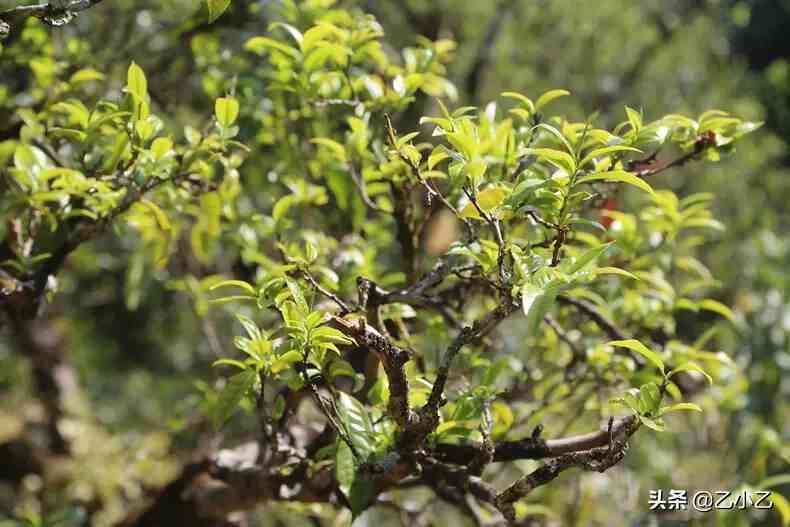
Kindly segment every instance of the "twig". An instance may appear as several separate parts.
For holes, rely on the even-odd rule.
[[[518,308],[512,300],[499,304],[497,308],[475,321],[471,327],[467,326],[462,329],[445,352],[438,370],[428,401],[420,411],[421,418],[438,423],[438,411],[443,402],[445,386],[448,378],[451,365],[460,350],[468,344],[486,335]]]
[[[572,297],[565,295],[559,295],[558,300],[560,303],[573,306],[586,315],[602,329],[608,336],[612,340],[628,340],[627,336],[618,326],[599,310],[593,304],[586,300]],[[642,356],[623,348],[616,348],[616,352],[621,352],[632,358],[640,367],[646,364],[645,360]]]
[[[302,270],[301,273],[306,280],[320,293],[324,296],[328,298],[340,307],[340,316],[343,316],[354,311],[351,307],[336,295],[329,291],[319,284],[311,274],[306,270]]]

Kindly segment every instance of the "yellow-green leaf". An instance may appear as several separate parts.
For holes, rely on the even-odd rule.
[[[253,286],[246,282],[241,280],[223,280],[213,285],[208,289],[211,291],[223,287],[230,287],[228,286],[237,287],[243,289],[252,295],[256,295],[257,293]]]
[[[697,364],[693,362],[686,362],[674,368],[668,375],[669,378],[680,372],[687,371],[694,371],[699,373],[703,375],[709,383],[709,384],[713,384],[713,379],[702,367]]]
[[[444,147],[436,147],[432,152],[429,157],[427,162],[428,170],[432,171],[436,165],[445,159],[449,158],[449,155]]]
[[[90,81],[98,80],[102,80],[106,77],[101,73],[92,68],[83,68],[74,73],[70,78],[69,81],[72,84],[77,84]]]
[[[339,161],[344,162],[346,161],[346,154],[345,147],[341,144],[331,139],[327,138],[315,138],[310,141],[313,143],[325,147],[330,150]]]
[[[627,348],[641,355],[657,367],[663,374],[665,370],[663,361],[658,354],[648,348],[638,340],[632,339],[626,339],[628,340],[609,341],[607,345],[616,347]]]
[[[215,107],[215,113],[218,123],[224,128],[230,127],[237,119],[239,111],[239,103],[234,97],[221,97],[216,100]]]
[[[527,97],[519,93],[515,92],[503,92],[502,95],[504,97],[515,99],[520,101],[526,108],[529,114],[534,113],[535,111],[535,106],[533,102]]]
[[[777,492],[773,491],[770,498],[776,510],[781,517],[782,525],[784,527],[790,526],[790,502],[783,496]]]
[[[627,183],[647,192],[652,195],[656,195],[651,186],[644,180],[632,173],[621,170],[613,170],[615,171],[600,172],[587,175],[582,177],[577,180],[578,184],[601,180]]]
[[[133,61],[127,71],[127,90],[136,98],[140,101],[146,100],[147,92],[147,81],[144,71]]]
[[[641,150],[627,145],[614,145],[596,149],[588,153],[582,160],[579,166],[582,168],[598,157],[619,152],[634,152],[641,153]]]
[[[564,170],[569,174],[573,174],[576,170],[576,164],[574,158],[569,153],[559,150],[548,148],[528,148],[523,150],[525,155],[534,155],[540,159],[549,161],[554,165]]]
[[[481,209],[487,212],[499,206],[506,196],[506,192],[504,189],[496,187],[490,187],[483,190],[478,194],[477,199],[479,205]]]
[[[702,301],[698,303],[699,308],[702,309],[714,312],[734,322],[735,318],[734,314],[730,308],[723,304],[715,300],[711,299],[707,299]]]
[[[460,217],[466,219],[476,219],[481,220],[483,219],[478,210],[472,202],[466,204],[466,205],[460,212]]]
[[[231,0],[207,0],[208,15],[208,19],[209,23],[212,23],[220,17],[227,9],[230,6]]]
[[[638,281],[640,278],[632,273],[623,269],[615,267],[599,267],[594,272],[596,276],[601,275],[619,275],[627,277]]]
[[[155,160],[159,161],[169,154],[173,148],[173,142],[170,138],[161,137],[154,140],[151,146],[150,150],[153,155]]]
[[[535,110],[538,111],[545,106],[554,100],[561,97],[570,95],[569,91],[562,89],[555,89],[547,92],[540,96],[535,103]]]
[[[664,415],[672,412],[681,411],[691,411],[702,412],[702,408],[696,404],[687,402],[682,402],[669,406],[661,408],[660,415]]]

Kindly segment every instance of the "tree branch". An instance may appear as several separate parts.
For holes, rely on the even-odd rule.
[[[8,37],[13,27],[30,17],[36,17],[40,19],[46,24],[57,28],[68,23],[80,12],[88,9],[102,2],[104,0],[56,0],[45,3],[19,6],[0,12],[0,41]]]
[[[415,412],[410,409],[408,401],[409,384],[404,367],[409,358],[408,352],[395,346],[389,340],[363,321],[349,321],[340,317],[330,315],[339,330],[355,340],[359,346],[377,354],[383,365],[389,382],[390,394],[388,409],[389,414],[402,429],[410,429],[419,419]]]
[[[628,440],[639,427],[639,420],[631,419],[628,423],[616,431],[611,422],[606,435],[608,446],[595,448],[583,451],[574,451],[555,458],[547,462],[542,466],[513,483],[510,487],[499,493],[495,500],[495,505],[507,520],[514,523],[516,519],[514,503],[525,497],[533,490],[552,481],[563,471],[572,467],[579,467],[585,470],[602,472],[618,463],[625,455]]]
[[[491,331],[502,321],[518,309],[516,305],[509,297],[494,309],[473,323],[471,327],[467,326],[463,328],[449,346],[442,358],[428,401],[420,411],[421,420],[429,424],[429,432],[435,428],[439,420],[439,409],[443,403],[445,386],[448,378],[451,365],[460,350],[465,346],[486,335]]]
[[[514,441],[505,441],[496,443],[493,458],[493,462],[505,462],[529,459],[542,459],[554,457],[569,453],[584,451],[609,445],[610,432],[608,427],[595,432],[562,438],[545,440],[537,436],[529,437]],[[440,461],[454,464],[465,465],[476,456],[482,447],[481,443],[465,444],[459,444],[439,443],[434,450],[434,454]],[[617,435],[634,424],[635,417],[629,416],[621,419],[617,419],[612,422],[611,433]]]

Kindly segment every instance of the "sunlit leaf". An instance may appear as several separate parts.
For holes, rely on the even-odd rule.
[[[227,9],[231,5],[231,0],[206,0],[209,15],[208,18],[209,23],[212,23],[218,19]]]
[[[625,340],[611,341],[606,343],[606,345],[611,346],[626,348],[641,355],[653,364],[664,374],[665,369],[663,361],[658,354],[648,348],[638,340],[632,339]]]
[[[602,180],[616,182],[623,182],[637,187],[647,192],[652,195],[656,195],[651,186],[643,179],[632,173],[620,170],[612,170],[614,171],[601,172],[589,174],[578,179],[577,182],[579,184]]]

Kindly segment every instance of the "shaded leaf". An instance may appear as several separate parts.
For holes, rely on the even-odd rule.
[[[216,429],[219,429],[230,417],[234,413],[242,399],[255,382],[257,373],[253,370],[245,370],[231,377],[219,395],[213,410],[213,422]]]

